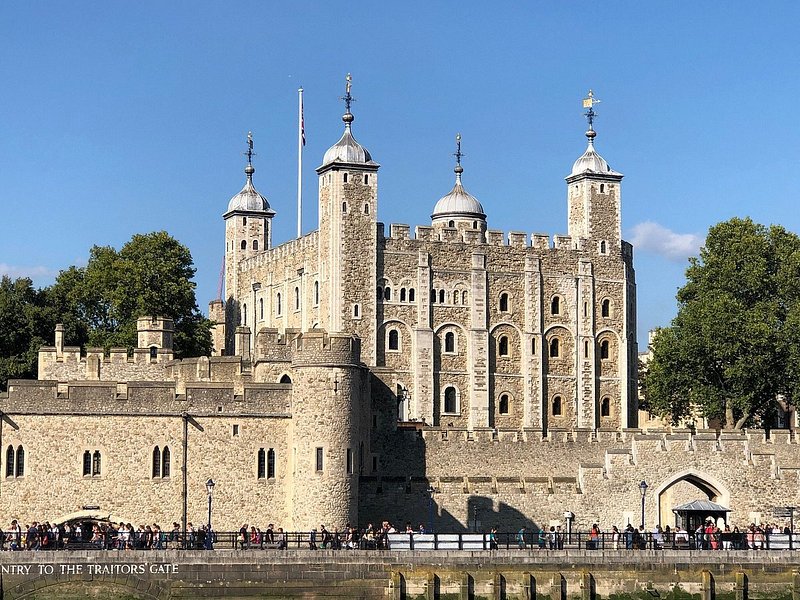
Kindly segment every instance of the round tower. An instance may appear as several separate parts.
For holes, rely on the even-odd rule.
[[[346,334],[330,334],[315,329],[295,338],[292,363],[292,482],[291,503],[287,510],[291,520],[290,527],[297,531],[307,531],[323,524],[331,530],[358,523],[358,477],[362,466],[366,428],[362,418],[367,412],[363,406],[367,397],[365,390],[366,378],[364,368],[360,363],[360,341],[358,337]]]

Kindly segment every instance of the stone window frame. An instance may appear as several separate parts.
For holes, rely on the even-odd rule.
[[[561,338],[557,335],[553,335],[548,342],[548,358],[561,359]]]
[[[155,480],[169,480],[171,476],[171,452],[168,445],[164,445],[162,449],[156,444],[151,455],[151,478]]]
[[[258,240],[256,239],[255,238],[252,242],[252,250],[254,251],[258,251],[259,249],[258,244]]]
[[[448,384],[443,387],[441,394],[441,415],[447,415],[460,416],[461,412],[460,393],[458,386],[454,384]],[[454,396],[453,401],[455,405],[453,411],[447,411],[447,392],[450,388],[454,390]]]
[[[276,293],[276,316],[281,318],[282,314],[282,295],[280,291]]]
[[[598,254],[603,255],[608,255],[608,242],[605,240],[600,240],[598,243]]]
[[[601,300],[600,312],[601,318],[609,319],[613,317],[613,305],[611,299],[606,297]]]
[[[294,299],[295,301],[294,312],[300,312],[302,307],[302,300],[300,290],[300,286],[294,286]]]
[[[240,249],[242,250],[246,250],[247,248],[247,242],[246,240],[242,240],[240,245]]]
[[[12,443],[8,445],[6,452],[6,464],[5,475],[6,479],[13,479],[25,477],[26,453],[22,444],[19,444],[15,449]]]
[[[325,446],[316,446],[315,449],[314,460],[315,472],[318,474],[324,473],[325,467]]]
[[[506,333],[500,333],[497,338],[497,353],[498,357],[503,358],[511,358],[511,353],[509,335]]]
[[[353,475],[355,471],[355,456],[352,448],[348,447],[345,452],[345,473],[348,475]]]
[[[247,326],[247,317],[248,313],[247,308],[247,304],[243,302],[240,316],[242,320],[242,324],[243,326]]]
[[[315,307],[319,306],[320,292],[319,280],[315,280],[314,283],[314,299],[313,306]]]
[[[103,465],[103,453],[100,449],[96,448],[93,450],[89,449],[85,449],[82,454],[81,465],[82,463],[82,477],[88,479],[102,477]]]
[[[498,312],[503,313],[512,313],[512,295],[507,291],[502,291],[498,297]]]
[[[550,300],[550,316],[561,316],[564,314],[563,307],[563,297],[559,294],[554,294]]]
[[[276,453],[274,448],[268,448],[265,446],[258,449],[257,453],[256,478],[260,481],[274,481],[276,478]]]
[[[395,326],[392,326],[386,329],[386,352],[398,353],[402,352],[402,336],[399,327]],[[392,346],[392,333],[396,333],[396,343],[394,349]]]
[[[606,395],[601,398],[600,403],[600,408],[599,410],[601,418],[609,418],[612,416],[611,411],[611,397]]]
[[[511,413],[510,406],[513,399],[513,395],[508,391],[503,391],[498,395],[497,404],[497,411],[498,415],[508,415]],[[505,410],[503,410],[503,400],[505,397]]]
[[[359,303],[354,303],[352,306],[352,316],[353,320],[361,320],[362,317]]]
[[[459,348],[458,341],[458,334],[456,331],[448,330],[444,332],[443,341],[443,346],[442,353],[448,355],[452,356],[456,356],[459,354],[458,349]],[[448,349],[448,336],[452,336],[452,349]]]
[[[611,352],[610,351],[611,345],[610,341],[608,337],[603,337],[598,340],[598,355],[599,359],[605,361],[610,360],[611,356]]]
[[[550,412],[551,416],[556,417],[562,417],[564,412],[563,399],[561,394],[557,393],[552,396],[550,403]]]

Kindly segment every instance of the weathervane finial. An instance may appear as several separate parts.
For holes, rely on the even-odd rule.
[[[350,73],[347,73],[346,78],[346,94],[340,99],[344,100],[347,114],[350,114],[351,103],[355,100],[351,95],[352,77]]]
[[[454,154],[456,158],[457,162],[454,172],[456,173],[457,182],[460,182],[461,174],[463,172],[463,168],[461,165],[461,159],[464,155],[461,151],[461,134],[457,132],[456,139],[456,144],[457,148]]]
[[[601,102],[599,99],[595,98],[592,90],[590,89],[587,96],[583,101],[583,108],[588,109],[586,113],[584,113],[587,118],[588,123],[589,127],[589,131],[593,132],[593,122],[597,114],[594,110],[592,106]]]

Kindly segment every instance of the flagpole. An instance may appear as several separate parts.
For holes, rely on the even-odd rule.
[[[303,104],[303,89],[301,86],[298,90],[299,101],[298,110],[298,163],[297,186],[297,237],[302,237],[302,158],[304,141]]]

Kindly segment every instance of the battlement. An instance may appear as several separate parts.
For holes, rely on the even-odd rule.
[[[239,270],[245,272],[269,263],[275,260],[293,256],[302,256],[309,250],[316,251],[318,246],[319,234],[318,229],[307,234],[302,237],[290,240],[278,246],[271,248],[252,257],[242,260],[239,265]]]
[[[176,415],[186,412],[191,414],[240,415],[248,414],[285,417],[291,417],[291,384],[267,383],[246,383],[241,390],[229,383],[193,382],[185,384],[185,393],[180,393],[176,381],[127,382],[107,381],[75,381],[60,383],[56,381],[10,380],[7,393],[0,397],[0,411],[11,414],[61,414],[65,412],[77,414],[137,414]]]
[[[455,243],[465,243],[471,245],[486,245],[525,248],[529,247],[539,250],[574,250],[583,251],[585,247],[585,239],[561,235],[554,235],[551,239],[547,234],[512,231],[507,233],[499,230],[488,230],[485,234],[479,230],[461,229],[446,227],[436,229],[431,226],[425,226],[419,225],[414,228],[414,237],[411,236],[411,227],[407,224],[392,223],[389,227],[389,236],[385,235],[384,223],[378,223],[378,238],[388,242],[397,241]],[[627,246],[632,254],[632,247],[625,242],[623,249]]]
[[[360,365],[360,340],[356,335],[334,333],[330,334],[321,330],[313,330],[296,337],[294,341],[294,350],[292,361],[294,365]]]

